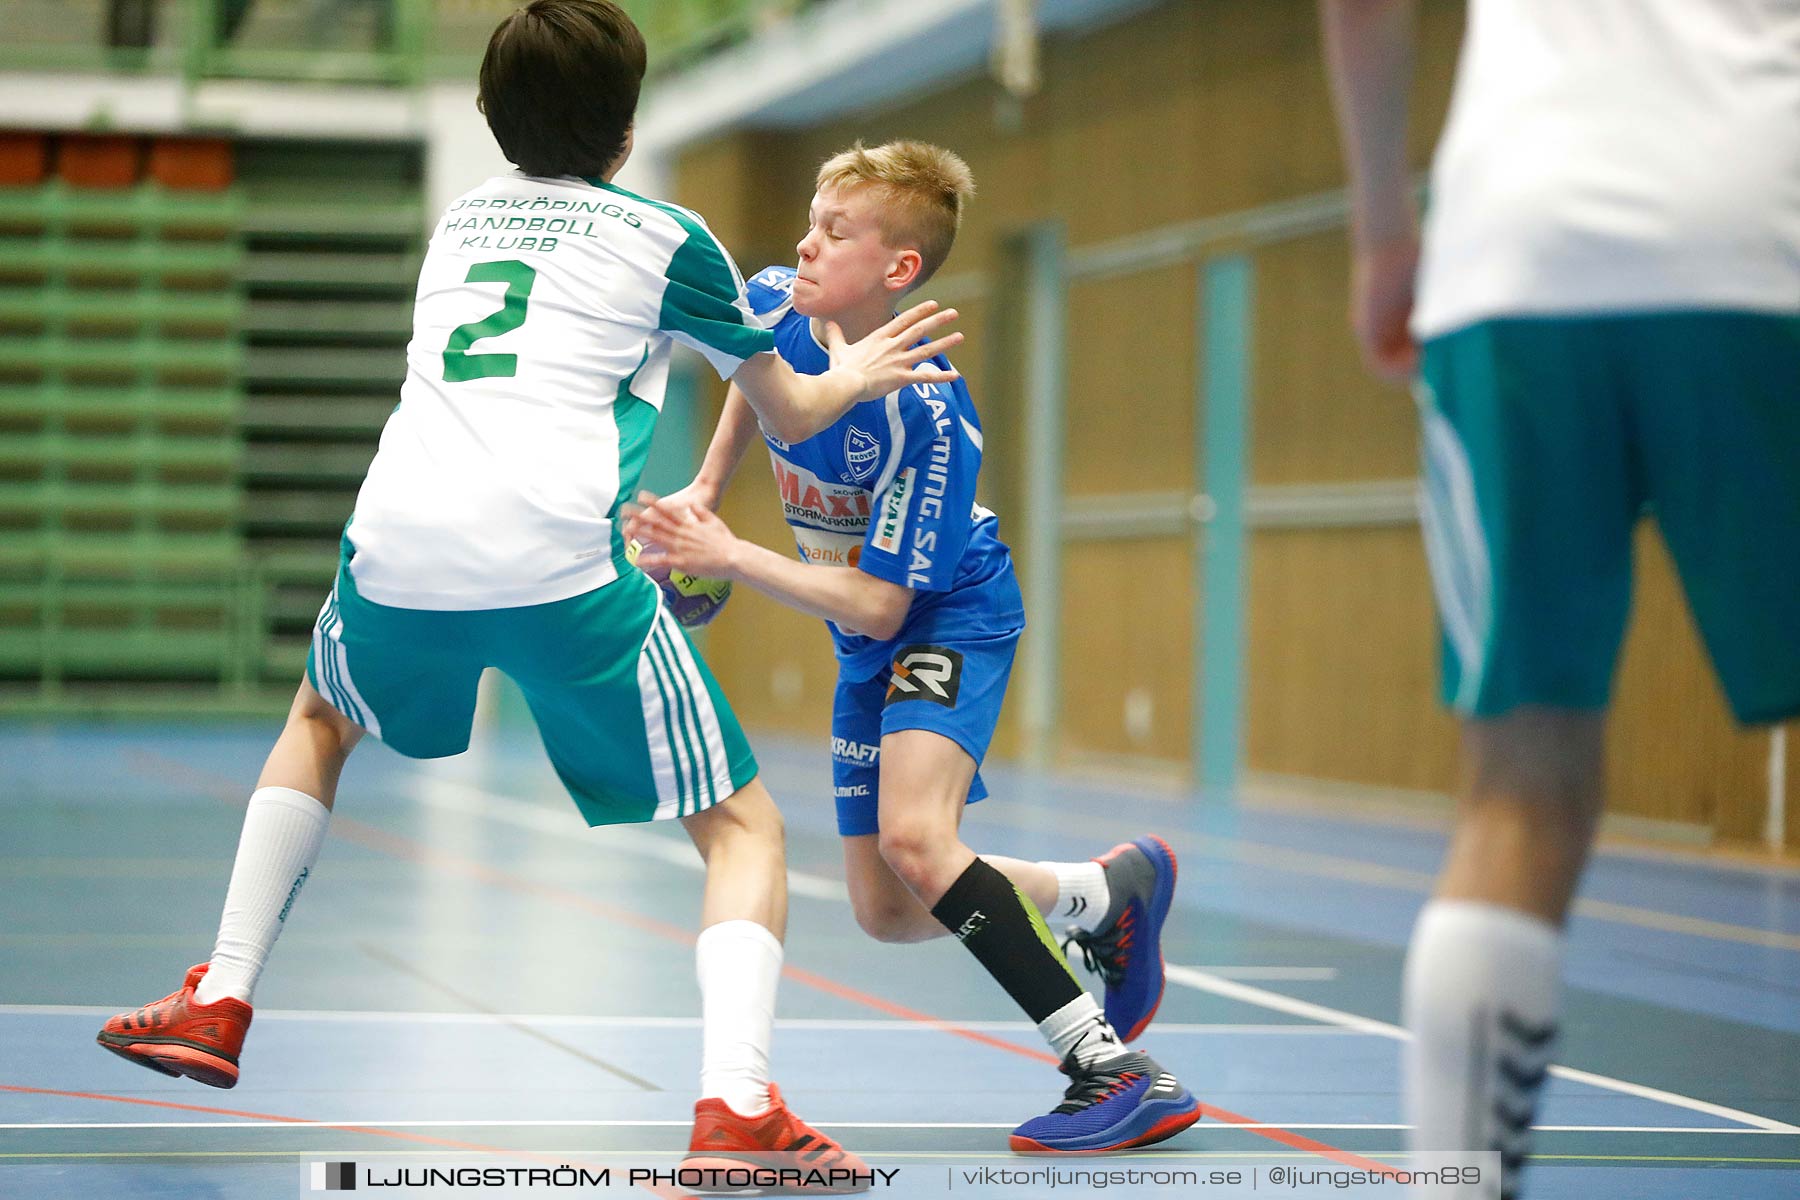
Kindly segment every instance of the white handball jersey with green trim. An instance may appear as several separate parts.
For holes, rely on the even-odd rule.
[[[433,610],[491,609],[554,602],[602,587],[627,569],[617,508],[634,493],[664,397],[673,343],[693,347],[726,379],[750,356],[773,349],[773,339],[751,314],[734,261],[695,213],[593,181],[536,178],[515,174],[493,178],[451,204],[434,230],[420,276],[400,404],[388,420],[347,530],[352,575],[362,596],[380,605]]]

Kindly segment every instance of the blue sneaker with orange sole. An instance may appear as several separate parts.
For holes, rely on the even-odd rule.
[[[1080,948],[1086,968],[1101,975],[1105,985],[1104,1009],[1108,1022],[1126,1043],[1135,1041],[1150,1023],[1160,1005],[1166,982],[1160,938],[1171,904],[1177,877],[1177,861],[1168,844],[1158,837],[1146,836],[1121,844],[1094,860],[1104,868],[1110,896],[1109,910],[1092,931],[1071,931],[1068,940]]]
[[[1013,1131],[1008,1144],[1015,1152],[1093,1154],[1151,1145],[1174,1136],[1200,1120],[1200,1103],[1169,1073],[1142,1052],[1126,1051],[1091,1067],[1082,1069],[1070,1055],[1058,1068],[1072,1080],[1061,1103],[1049,1113],[1026,1122]]]

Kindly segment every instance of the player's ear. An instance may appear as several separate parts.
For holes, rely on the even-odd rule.
[[[897,252],[884,282],[892,293],[901,294],[913,287],[917,283],[923,267],[922,256],[917,250],[908,248]]]

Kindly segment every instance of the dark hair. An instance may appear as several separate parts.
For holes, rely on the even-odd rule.
[[[524,172],[534,176],[603,175],[624,153],[646,67],[645,42],[629,16],[610,0],[535,0],[504,19],[492,34],[480,68],[478,105],[504,154]]]

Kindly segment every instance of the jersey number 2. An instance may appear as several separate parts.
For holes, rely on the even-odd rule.
[[[451,333],[444,353],[444,377],[447,382],[459,382],[492,377],[511,377],[517,374],[517,355],[509,353],[469,353],[469,347],[478,340],[503,334],[518,328],[526,320],[529,297],[537,275],[534,268],[520,260],[500,260],[473,264],[464,281],[472,283],[505,283],[507,287],[502,307],[481,320],[460,325]]]

